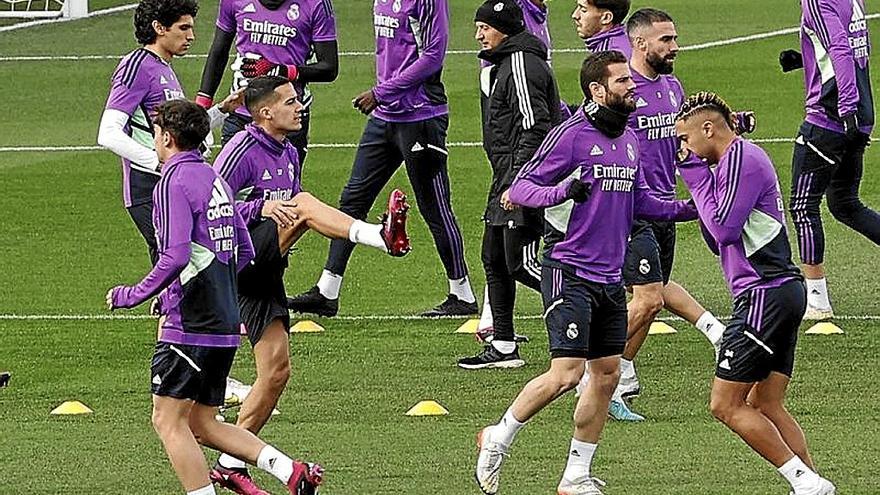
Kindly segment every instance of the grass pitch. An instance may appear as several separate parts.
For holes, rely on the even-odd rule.
[[[0,389],[0,493],[180,493],[180,488],[149,425],[149,363],[155,332],[151,319],[104,320],[103,295],[112,284],[136,282],[148,269],[147,250],[121,206],[119,161],[107,152],[6,152],[0,153],[2,229],[0,299],[0,369],[14,372],[9,388]],[[479,493],[472,481],[476,430],[497,420],[524,383],[547,367],[546,335],[539,319],[518,320],[518,330],[533,338],[521,351],[529,366],[513,371],[467,372],[454,367],[455,359],[478,350],[471,337],[452,334],[460,320],[350,319],[321,320],[325,333],[293,336],[291,350],[294,367],[292,382],[262,436],[295,456],[318,460],[328,468],[326,494]],[[634,407],[650,419],[641,425],[609,423],[594,465],[595,474],[609,482],[606,494],[787,494],[785,482],[707,412],[712,352],[697,332],[678,321],[678,335],[651,337],[637,361],[644,390]],[[839,337],[802,336],[789,405],[806,430],[819,469],[846,494],[877,494],[878,443],[878,321],[856,319],[838,321],[847,333]],[[92,145],[116,59],[0,61],[0,80],[5,82],[0,147]],[[755,109],[760,123],[755,139],[791,138],[802,117],[802,75],[780,73],[775,58],[781,49],[798,46],[795,34],[681,53],[676,70],[687,92],[714,89],[736,107]],[[413,254],[399,261],[365,249],[356,250],[345,279],[341,311],[346,317],[412,315],[440,301],[446,293],[445,278],[423,221],[412,215]],[[797,2],[659,0],[651,5],[668,10],[676,19],[682,44],[690,45],[795,26],[798,19]],[[544,411],[520,434],[504,473],[502,494],[553,493],[565,463],[575,397],[567,395]],[[0,55],[119,55],[135,48],[129,13],[0,34]],[[877,247],[831,220],[826,211],[829,274],[835,309],[840,315],[877,315],[880,286],[874,269]],[[312,143],[356,143],[365,120],[349,106],[352,96],[373,84],[373,58],[343,55],[338,82],[314,86]],[[461,224],[475,289],[482,291],[483,275],[479,260],[482,211],[490,172],[479,147],[451,147],[450,162],[454,207]],[[681,226],[674,277],[717,315],[730,314],[730,300],[717,266],[693,225]],[[472,54],[449,54],[444,75],[451,106],[450,143],[480,140],[476,60]],[[313,147],[305,166],[304,187],[334,205],[349,173],[354,152],[351,147]],[[335,0],[342,52],[371,50],[369,1]],[[288,292],[298,293],[314,284],[326,256],[327,241],[311,234],[298,243],[287,277]],[[193,55],[174,62],[188,95],[194,95],[212,33],[217,3],[203,2]],[[452,0],[452,50],[474,50],[471,21],[476,1]],[[553,61],[563,98],[578,102],[577,73],[583,54],[557,50]],[[581,48],[567,19],[574,2],[556,0],[549,5],[556,49]],[[868,150],[862,196],[869,205],[880,206],[880,177],[872,166],[880,157],[875,147]],[[402,413],[423,398],[437,400],[452,412],[448,417],[407,418]],[[790,142],[764,144],[777,166],[783,190],[789,187]],[[96,411],[88,416],[50,417],[47,412],[68,398],[80,400]],[[232,375],[247,382],[255,378],[249,347],[243,346]],[[517,314],[534,315],[540,311],[538,296],[522,288]],[[399,172],[388,186],[409,189],[405,175]],[[256,474],[266,488],[281,493],[272,479]],[[84,319],[23,319],[41,315],[62,315]],[[145,307],[125,314],[145,315]]]

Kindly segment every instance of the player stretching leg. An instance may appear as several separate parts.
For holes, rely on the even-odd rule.
[[[346,239],[380,249],[396,256],[403,256],[410,248],[405,232],[406,206],[404,197],[397,191],[392,196],[385,226],[364,223],[322,203],[301,188],[301,170],[298,151],[287,136],[300,130],[302,105],[292,83],[285,77],[263,76],[251,80],[245,91],[245,102],[254,121],[227,143],[218,156],[214,167],[239,199],[236,204],[249,228],[256,253],[254,263],[242,270],[238,280],[239,305],[243,321],[253,348],[257,378],[239,413],[237,425],[257,434],[268,421],[290,377],[289,336],[290,322],[283,279],[290,248],[309,228],[331,238]],[[242,495],[262,494],[250,476],[243,461],[225,453],[219,459],[211,473],[211,480]]]
[[[826,195],[829,210],[834,218],[860,233],[876,244],[880,244],[880,214],[864,205],[859,198],[859,189],[863,173],[863,156],[874,122],[873,99],[868,67],[870,46],[864,4],[862,0],[803,0],[800,36],[802,54],[792,51],[783,52],[779,58],[785,71],[803,67],[806,89],[806,117],[798,132],[793,153],[791,191],[789,209],[796,228],[800,256],[808,290],[806,319],[819,320],[833,318],[833,311],[828,294],[824,265],[825,241],[820,211],[822,196]]]
[[[549,333],[551,357],[550,369],[527,384],[498,423],[482,430],[478,440],[480,448],[474,477],[483,492],[490,495],[498,491],[500,470],[515,436],[527,421],[556,399],[576,386],[588,362],[594,375],[580,397],[574,413],[575,426],[567,464],[557,491],[561,495],[602,494],[591,478],[591,463],[606,419],[610,399],[619,379],[619,363],[626,339],[626,297],[621,275],[626,242],[635,217],[663,220],[687,220],[696,218],[695,208],[683,201],[662,201],[650,195],[640,170],[637,137],[627,126],[628,114],[635,110],[634,85],[624,54],[609,50],[592,55],[584,61],[579,80],[587,102],[571,118],[550,131],[534,158],[525,164],[510,189],[510,201],[521,206],[546,208],[545,258],[542,264],[542,291],[545,323]],[[589,167],[582,161],[596,145],[603,152],[593,156]]]
[[[210,130],[208,113],[194,103],[178,100],[159,105],[153,118],[156,153],[163,164],[162,174],[154,193],[154,226],[157,233],[158,261],[148,275],[135,286],[116,286],[107,293],[107,302],[110,309],[134,307],[159,293],[166,315],[151,365],[153,403],[152,422],[181,484],[189,495],[214,495],[199,443],[246,460],[276,477],[295,495],[312,495],[322,480],[322,467],[293,460],[244,429],[216,421],[217,407],[223,403],[227,378],[239,341],[240,316],[236,302],[236,273],[253,258],[253,250],[245,225],[235,208],[231,189],[203,159],[197,149]]]
[[[806,293],[802,277],[792,262],[779,184],[773,164],[763,149],[735,135],[732,112],[726,103],[713,93],[699,93],[686,101],[676,119],[675,130],[682,143],[679,170],[696,203],[707,245],[720,259],[722,270],[734,300],[733,316],[724,333],[711,394],[711,410],[714,416],[735,432],[756,452],[770,462],[791,485],[794,495],[833,495],[836,487],[815,472],[802,428],[784,407],[785,394],[792,375],[798,331],[806,306]]]
[[[429,227],[449,281],[449,294],[444,302],[422,314],[429,317],[476,314],[478,310],[468,276],[461,233],[451,206],[450,184],[447,169],[446,137],[448,125],[448,110],[441,76],[449,34],[449,17],[447,0],[395,0],[374,2],[373,15],[376,38],[376,63],[377,83],[375,87],[358,95],[352,102],[356,109],[370,116],[358,146],[350,178],[342,192],[339,210],[355,218],[364,218],[384,186],[403,161],[422,216]],[[289,300],[291,311],[336,316],[343,275],[355,245],[347,240],[332,240],[324,269],[315,287]]]

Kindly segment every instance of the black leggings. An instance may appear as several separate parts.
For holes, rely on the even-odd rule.
[[[541,269],[538,250],[541,235],[537,230],[526,227],[510,228],[503,226],[495,226],[487,224],[485,228],[482,247],[482,260],[486,275],[486,280],[494,323],[494,339],[501,341],[514,341],[513,316],[517,281],[540,293]]]

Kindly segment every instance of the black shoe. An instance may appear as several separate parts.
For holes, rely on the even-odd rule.
[[[458,361],[458,366],[465,369],[504,368],[518,368],[525,365],[525,361],[520,358],[517,349],[508,354],[502,353],[490,344],[485,346],[480,353],[473,357],[463,358]]]
[[[446,300],[430,310],[424,312],[419,316],[426,317],[464,316],[472,316],[477,315],[479,311],[476,301],[469,303],[463,301],[453,294],[449,294]]]
[[[287,299],[287,303],[289,310],[294,312],[315,314],[320,316],[331,317],[336,316],[338,312],[338,299],[330,299],[323,296],[320,292],[317,286],[302,294]]]

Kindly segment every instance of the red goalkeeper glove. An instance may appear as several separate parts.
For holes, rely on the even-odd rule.
[[[294,65],[289,65],[277,64],[265,58],[259,58],[255,59],[247,58],[242,61],[241,70],[242,75],[247,78],[252,78],[267,75],[271,75],[285,77],[291,81],[295,81],[298,76],[298,68]]]
[[[195,99],[195,103],[205,109],[210,109],[213,105],[213,98],[205,93],[199,92]]]

